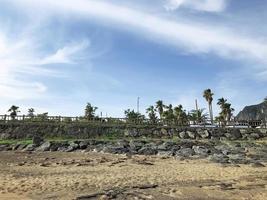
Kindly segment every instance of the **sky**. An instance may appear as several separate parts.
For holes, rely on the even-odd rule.
[[[51,115],[78,116],[83,115],[87,101],[98,107],[97,115],[101,113],[105,116],[123,117],[126,109],[136,109],[137,97],[140,97],[140,111],[144,114],[147,107],[154,104],[158,99],[163,100],[165,104],[183,105],[187,112],[195,108],[195,98],[201,108],[207,108],[207,104],[202,95],[204,89],[210,88],[214,93],[214,110],[216,114],[220,111],[216,103],[218,98],[225,97],[232,105],[236,115],[244,106],[260,103],[267,95],[267,0],[128,0],[0,0],[0,113],[5,114],[11,105],[18,105],[21,111],[26,114],[28,109],[32,107],[39,113],[47,112]]]

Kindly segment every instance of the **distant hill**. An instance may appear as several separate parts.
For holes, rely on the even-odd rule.
[[[236,117],[236,119],[241,121],[242,120],[264,120],[264,118],[267,122],[267,101],[264,102],[256,105],[246,106]]]

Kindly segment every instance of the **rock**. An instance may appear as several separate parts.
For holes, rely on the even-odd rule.
[[[134,137],[138,137],[139,135],[138,131],[136,130],[138,129],[129,129],[125,130],[124,134],[125,136]]]
[[[48,141],[48,142],[43,143],[43,144],[35,150],[39,151],[50,151],[50,149],[52,145],[52,143]]]
[[[137,141],[131,140],[129,144],[131,150],[133,151],[137,151],[141,149],[145,144],[145,143],[141,141]]]
[[[179,137],[182,139],[188,139],[189,138],[187,132],[183,131],[179,133]]]
[[[233,128],[234,129],[230,129],[229,133],[225,133],[226,138],[229,139],[233,140],[240,139],[242,138],[242,134],[241,134],[239,129]]]
[[[27,147],[27,144],[18,144],[18,146],[16,150],[19,151],[20,151]]]
[[[265,167],[265,165],[259,162],[258,162],[251,163],[251,166],[257,168],[261,167]]]
[[[69,143],[69,147],[73,148],[75,150],[79,148],[79,142],[78,142],[73,141]]]
[[[199,129],[201,130],[197,131],[198,135],[200,135],[201,138],[206,139],[210,137],[210,132],[207,130],[203,130]]]
[[[208,158],[210,161],[218,163],[229,163],[229,157],[225,155],[221,154],[212,154],[214,155],[210,155]]]
[[[178,156],[185,157],[189,157],[194,155],[195,153],[193,149],[189,148],[182,148],[176,152],[177,157]]]
[[[262,137],[257,133],[252,133],[246,136],[250,139],[255,139],[253,140],[259,139]]]
[[[82,149],[86,149],[88,146],[88,141],[81,141],[79,144],[79,148]]]
[[[173,149],[175,145],[176,146],[177,146],[175,142],[168,141],[166,142],[165,142],[157,147],[158,150],[161,151],[169,151]]]
[[[139,151],[138,149],[138,154],[145,155],[156,155],[157,154],[157,150],[155,148],[147,146],[144,146],[146,147],[142,147]]]
[[[27,147],[22,151],[34,151],[36,146],[37,145],[31,144],[27,145]]]
[[[192,149],[194,150],[195,154],[199,155],[206,156],[211,152],[210,150],[203,146],[193,146]]]
[[[244,154],[229,154],[228,157],[229,157],[229,161],[234,164],[247,164],[248,162],[248,161],[245,156]]]
[[[172,151],[158,151],[157,155],[159,156],[168,157],[174,156],[174,152]]]
[[[196,133],[189,131],[186,132],[189,137],[189,138],[194,139],[196,138]]]
[[[130,151],[129,150],[129,149],[123,146],[114,146],[110,145],[112,146],[105,146],[102,151],[105,153],[120,154],[124,154]]]
[[[32,139],[32,143],[37,146],[39,146],[44,142],[43,138],[42,138],[39,136],[34,136]]]

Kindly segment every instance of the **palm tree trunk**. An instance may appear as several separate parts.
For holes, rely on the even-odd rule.
[[[212,125],[213,123],[213,111],[212,102],[210,105],[210,110],[211,120]]]

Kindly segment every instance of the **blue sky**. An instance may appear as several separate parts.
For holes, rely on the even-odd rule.
[[[124,110],[130,108],[135,109],[137,96],[141,98],[140,102],[141,110],[145,114],[145,108],[161,99],[167,104],[171,103],[175,105],[182,104],[188,111],[194,108],[194,102],[197,98],[201,107],[208,107],[202,96],[203,89],[211,88],[215,94],[214,104],[219,97],[226,97],[238,113],[244,106],[261,102],[267,94],[266,84],[267,80],[267,1],[263,0],[139,0],[132,1],[121,0],[0,0],[0,112],[5,113],[12,104],[19,105],[24,113],[31,107],[35,108],[38,113],[47,112],[52,115],[68,115],[75,116],[83,114],[86,102],[90,102],[99,107],[98,113],[102,112],[111,116],[123,116]],[[218,108],[214,105],[217,113]]]

